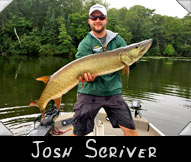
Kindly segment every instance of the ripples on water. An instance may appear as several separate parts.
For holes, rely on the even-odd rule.
[[[12,131],[15,136],[20,135],[25,135],[29,133],[34,127],[34,120],[40,115],[40,111],[39,108],[36,108],[28,106],[17,106],[13,107],[10,107],[0,108],[0,120]],[[69,104],[69,103],[65,104],[61,104],[60,111],[61,112],[63,112],[63,109],[66,107],[72,110],[73,106],[73,103]],[[31,113],[27,113],[27,110],[30,109],[33,111]],[[39,123],[40,122],[35,123],[38,125]]]
[[[189,69],[191,69],[191,59],[173,59],[146,59],[140,62],[140,66],[137,66],[137,68],[132,70],[127,84],[125,80],[123,80],[123,85],[126,85],[123,88],[123,94],[125,99],[129,104],[134,99],[140,99],[142,103],[142,107],[148,111],[143,111],[144,117],[150,120],[149,121],[153,123],[161,130],[167,135],[177,135],[180,131],[191,119],[191,72]]]

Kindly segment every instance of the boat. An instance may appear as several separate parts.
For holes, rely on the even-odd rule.
[[[123,136],[123,133],[121,129],[119,128],[113,128],[110,122],[107,118],[107,116],[104,110],[105,109],[101,109],[95,119],[95,126],[93,132],[87,135],[90,136]],[[142,117],[140,118],[136,117],[136,119],[134,116],[134,122],[139,136],[164,136],[164,134],[151,123],[149,121]],[[71,118],[73,115],[73,113],[66,113],[61,115],[56,119],[54,126],[59,130],[65,133],[61,134],[61,136],[71,136],[72,134],[72,125],[63,126],[65,125],[63,123],[67,121],[67,119],[71,119]]]
[[[42,118],[41,123],[38,127],[35,128],[26,135],[28,136],[71,136],[73,132],[72,122],[72,118],[74,114],[74,112],[65,112],[57,113],[56,111],[57,109],[53,107],[52,110],[54,110],[54,113],[53,113],[47,117],[46,121],[43,125]],[[158,129],[151,123],[141,115],[140,110],[142,110],[141,108],[140,101],[134,100],[132,106],[131,107],[132,111],[133,109],[134,115],[132,114],[135,125],[139,136],[165,136],[165,134],[163,133]],[[93,132],[90,133],[86,136],[123,136],[123,131],[119,128],[113,128],[110,122],[104,109],[102,107],[95,118],[95,126]],[[50,111],[49,114],[51,114]]]

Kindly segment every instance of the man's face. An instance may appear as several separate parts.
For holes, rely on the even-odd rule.
[[[101,33],[106,29],[107,18],[104,18],[104,15],[99,11],[94,11],[90,16],[89,20],[88,18],[88,23],[89,23],[91,28],[94,32]],[[102,18],[97,18],[96,20],[96,16],[100,16]]]

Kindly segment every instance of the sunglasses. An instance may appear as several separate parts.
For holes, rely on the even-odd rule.
[[[99,21],[100,20],[102,21],[106,19],[106,16],[91,16],[90,14],[89,18],[94,21],[96,21],[99,17]]]

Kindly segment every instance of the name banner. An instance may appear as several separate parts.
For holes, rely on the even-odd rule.
[[[189,141],[188,137],[111,137],[107,137],[0,137],[2,142],[1,147],[1,158],[5,158],[7,161],[12,159],[20,161],[42,161],[46,160],[55,161],[70,161],[79,160],[92,161],[118,161],[161,161],[168,160],[185,158],[189,158],[188,147],[186,147],[186,142]]]

